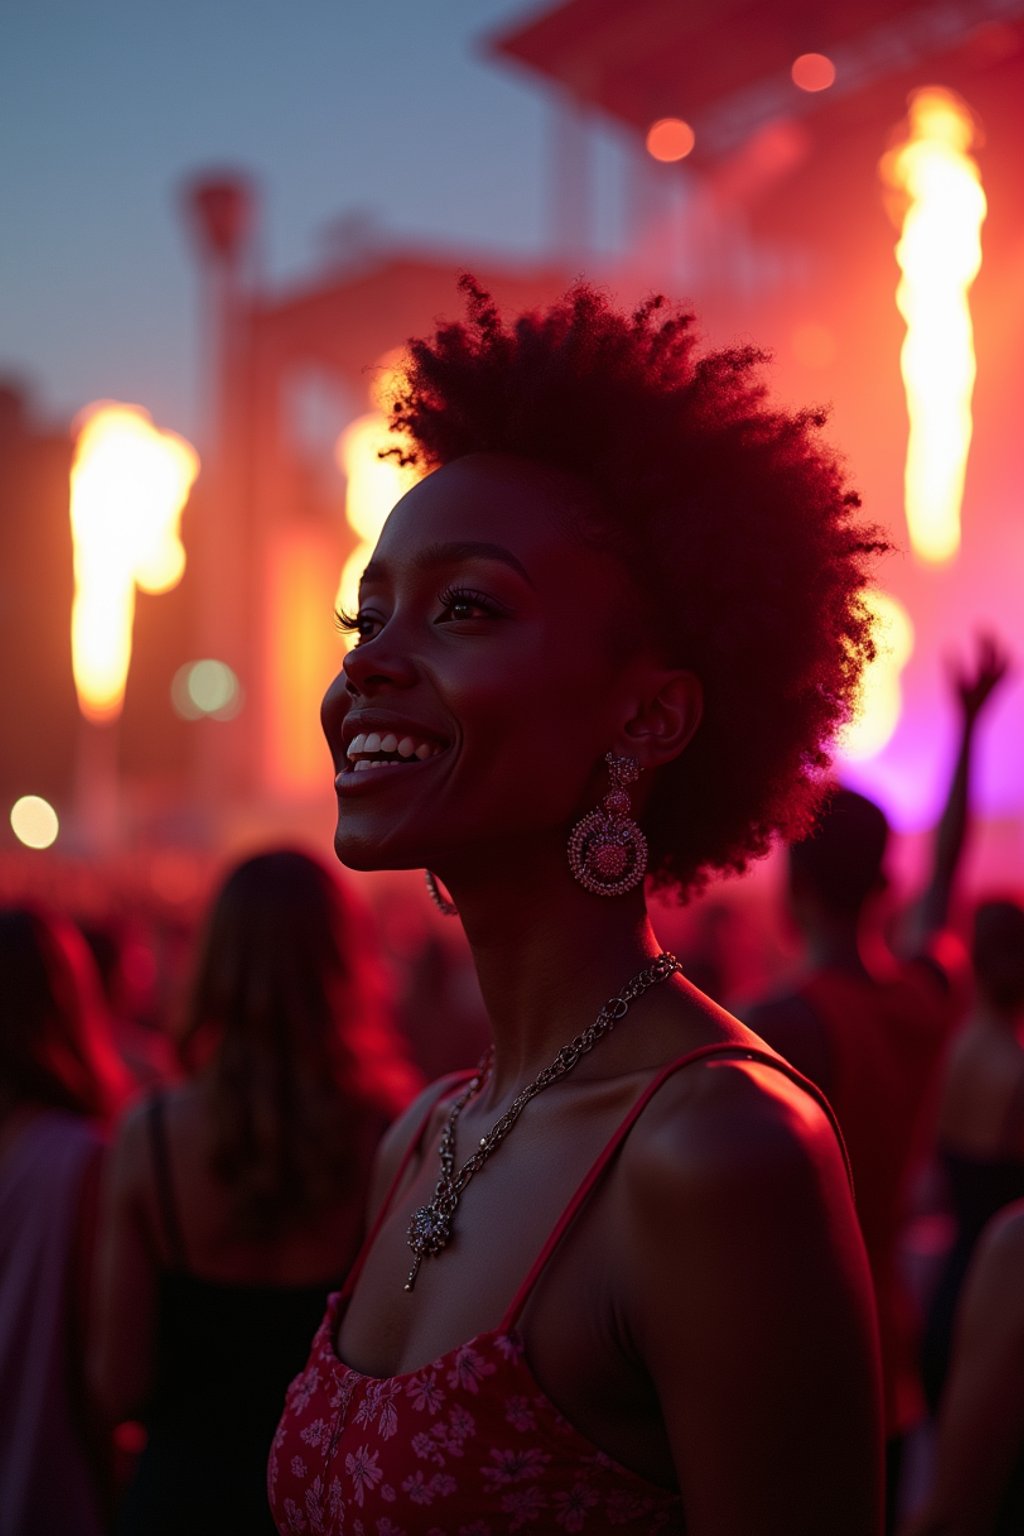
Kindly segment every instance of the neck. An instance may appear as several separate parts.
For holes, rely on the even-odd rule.
[[[505,860],[501,874],[453,872],[444,880],[455,900],[470,946],[493,1033],[494,1061],[484,1100],[494,1104],[519,1090],[553,1059],[559,1048],[592,1023],[604,1002],[619,992],[661,950],[647,916],[642,887],[615,898],[595,897],[578,886],[568,871],[523,857],[512,875]]]
[[[867,975],[869,970],[865,964],[859,923],[855,920],[818,916],[811,920],[805,918],[801,923],[805,941],[808,964],[814,969],[837,969],[854,975]]]

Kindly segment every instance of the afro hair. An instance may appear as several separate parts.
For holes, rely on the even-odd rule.
[[[652,885],[685,893],[700,887],[713,870],[740,871],[779,835],[797,839],[808,832],[829,765],[829,744],[850,714],[863,665],[873,654],[871,618],[863,599],[873,556],[889,547],[883,537],[857,520],[860,498],[847,486],[841,463],[819,435],[826,416],[820,409],[789,412],[769,404],[761,374],[768,355],[750,346],[700,352],[692,315],[653,297],[631,314],[617,310],[603,293],[581,281],[548,308],[505,321],[490,295],[465,274],[466,320],[439,324],[434,336],[410,341],[405,373],[390,402],[395,458],[429,471],[476,451],[512,455],[566,472],[587,486],[597,522],[586,534],[620,557],[637,591],[642,611],[669,664],[692,669],[704,686],[704,714],[698,733],[683,754],[660,772],[643,821],[650,845]]]

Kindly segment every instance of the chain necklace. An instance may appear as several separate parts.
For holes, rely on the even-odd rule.
[[[682,970],[678,959],[670,952],[662,952],[626,984],[621,993],[605,1002],[592,1024],[560,1049],[552,1062],[522,1089],[505,1112],[480,1141],[477,1148],[456,1172],[456,1125],[466,1104],[481,1090],[489,1075],[493,1058],[491,1050],[485,1055],[468,1085],[451,1107],[439,1145],[440,1173],[431,1201],[414,1212],[407,1230],[407,1243],[415,1258],[404,1288],[411,1292],[424,1257],[438,1255],[452,1239],[454,1216],[465,1187],[509,1134],[529,1100],[572,1071],[580,1059],[624,1017],[632,1004],[652,986]]]

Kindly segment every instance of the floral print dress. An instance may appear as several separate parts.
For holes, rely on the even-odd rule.
[[[685,1529],[682,1497],[612,1460],[574,1428],[540,1388],[531,1371],[515,1324],[550,1256],[620,1148],[631,1127],[662,1084],[683,1066],[715,1056],[764,1061],[807,1087],[836,1122],[821,1094],[772,1053],[725,1044],[705,1047],[664,1066],[643,1091],[575,1193],[496,1330],[484,1333],[413,1372],[382,1379],[356,1372],[339,1358],[335,1346],[344,1306],[430,1120],[431,1107],[403,1159],[389,1193],[343,1291],[332,1296],[304,1370],[290,1386],[268,1463],[268,1494],[281,1536],[499,1536],[519,1532],[556,1536],[564,1532],[616,1533],[620,1536],[679,1536]]]

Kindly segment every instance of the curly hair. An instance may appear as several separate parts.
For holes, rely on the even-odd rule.
[[[630,315],[617,310],[603,293],[581,281],[550,307],[504,322],[493,299],[467,273],[458,283],[468,301],[465,321],[440,323],[433,337],[414,339],[390,402],[391,427],[400,442],[389,454],[429,471],[475,451],[513,455],[568,473],[589,488],[597,519],[583,534],[620,557],[636,589],[643,615],[671,665],[690,668],[704,685],[704,714],[698,733],[680,758],[660,770],[644,820],[650,846],[652,885],[686,894],[700,888],[713,870],[741,871],[780,834],[792,840],[808,832],[822,789],[831,739],[849,716],[864,663],[874,655],[870,614],[863,600],[872,556],[889,547],[882,535],[858,522],[859,497],[847,485],[841,463],[819,435],[827,414],[819,409],[789,412],[770,405],[760,373],[769,356],[751,345],[700,352],[692,314],[653,296]]]

